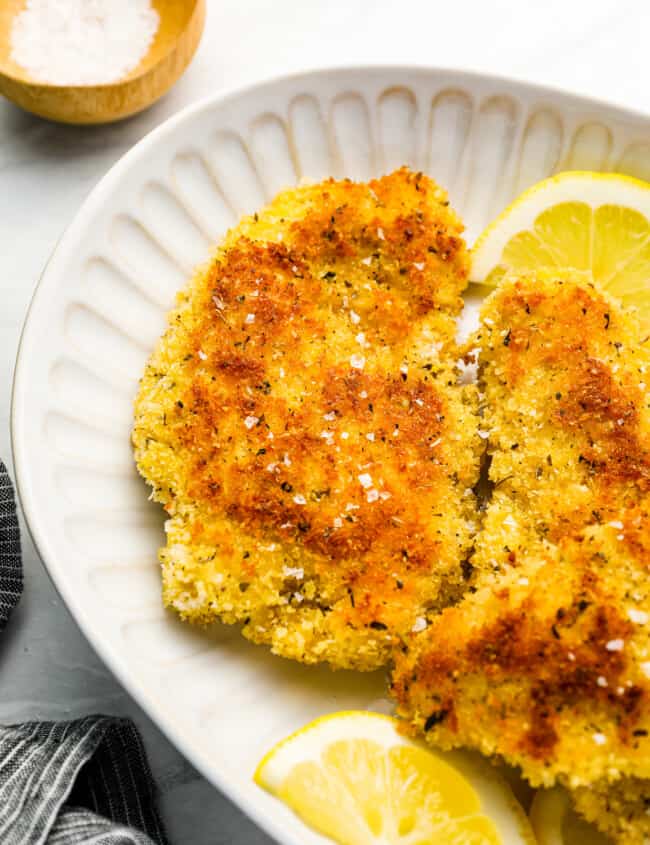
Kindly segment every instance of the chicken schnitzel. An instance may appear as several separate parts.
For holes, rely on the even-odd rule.
[[[613,783],[606,779],[589,786],[579,787],[572,791],[571,796],[576,810],[619,845],[647,845],[650,837],[650,780],[633,777],[623,777]]]
[[[270,645],[275,653],[307,662],[327,661],[333,666],[371,670],[387,662],[393,636],[425,627],[431,614],[459,598],[466,587],[475,506],[472,488],[478,478],[481,444],[477,431],[476,388],[457,385],[455,331],[469,269],[460,219],[450,209],[446,193],[425,176],[403,169],[365,185],[333,180],[285,191],[260,213],[241,221],[180,296],[166,332],[148,362],[136,402],[133,438],[137,466],[168,513],[166,547],[161,550],[164,601],[186,621],[242,623],[245,637]]]
[[[573,789],[577,808],[621,842],[633,842],[613,808],[627,804],[630,816],[638,815],[635,802],[650,783],[650,731],[650,402],[646,383],[650,376],[650,332],[629,312],[576,273],[507,278],[484,304],[476,345],[480,348],[480,379],[484,397],[481,425],[488,437],[492,494],[471,560],[477,578],[460,604],[444,610],[423,633],[408,637],[397,657],[392,687],[401,715],[437,747],[468,746],[518,765],[533,786],[561,782]]]

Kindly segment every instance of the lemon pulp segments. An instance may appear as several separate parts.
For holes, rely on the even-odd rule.
[[[334,741],[324,749],[319,763],[312,761],[296,764],[278,791],[278,796],[312,827],[343,845],[370,845],[374,843],[438,843],[444,845],[502,845],[492,821],[481,814],[478,796],[469,783],[456,770],[434,755],[415,747],[395,746],[388,749],[368,739]]]
[[[535,840],[529,822],[506,781],[493,767],[479,756],[460,751],[438,753],[401,734],[397,719],[367,711],[344,711],[319,718],[274,746],[261,761],[255,774],[256,782],[284,802],[313,829],[342,845],[532,845]]]
[[[507,271],[521,272],[540,269],[558,269],[571,268],[588,273],[599,286],[617,296],[627,305],[633,305],[650,315],[650,185],[621,176],[592,173],[566,173],[543,181],[523,194],[478,239],[474,252],[475,266],[479,257],[483,268],[487,260],[491,269],[478,273],[485,276],[473,280],[495,285]],[[538,210],[531,224],[528,214]],[[508,238],[501,249],[504,235]]]
[[[581,202],[567,202],[552,207],[541,213],[535,221],[533,231],[520,232],[507,243],[502,256],[502,264],[510,269],[521,270],[544,267],[555,268],[571,268],[591,272],[595,280],[604,288],[636,304],[640,296],[643,301],[650,301],[650,223],[643,215],[633,209],[618,206],[606,205],[593,209]]]

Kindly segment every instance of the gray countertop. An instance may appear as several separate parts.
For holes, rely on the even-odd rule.
[[[300,69],[336,64],[375,63],[419,63],[489,71],[567,88],[650,112],[649,61],[645,41],[650,30],[650,6],[643,0],[548,0],[543,5],[512,0],[465,0],[443,5],[428,1],[334,0],[330,2],[282,0],[210,0],[207,31],[194,63],[172,93],[145,114],[115,126],[86,129],[58,126],[30,117],[2,100],[0,107],[0,453],[10,465],[9,425],[10,387],[20,330],[33,289],[52,249],[89,190],[122,154],[160,122],[198,98],[244,83]],[[132,716],[142,731],[162,797],[162,810],[174,844],[225,843],[232,845],[260,845],[271,841],[191,768],[115,680],[84,639],[53,588],[23,526],[23,544],[26,581],[25,596],[6,633],[0,639],[0,721],[7,722],[36,718],[69,718],[94,711]]]

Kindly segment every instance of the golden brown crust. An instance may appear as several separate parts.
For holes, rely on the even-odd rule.
[[[138,466],[171,516],[167,547],[162,553],[165,601],[190,621],[243,621],[249,638],[271,644],[276,652],[311,662],[325,658],[335,665],[373,669],[387,660],[392,635],[407,633],[419,618],[457,598],[465,583],[461,564],[471,544],[472,488],[477,476],[480,441],[476,435],[474,389],[458,389],[453,364],[455,323],[467,277],[467,258],[458,219],[448,207],[446,195],[425,176],[404,169],[367,185],[331,181],[282,193],[267,209],[241,223],[180,298],[169,329],[147,367],[136,406],[135,444]]]
[[[648,582],[650,539],[650,415],[645,380],[650,374],[650,340],[636,319],[579,277],[542,276],[505,281],[484,306],[478,339],[485,401],[482,426],[489,433],[490,475],[494,488],[471,562],[479,574],[474,593],[443,613],[398,661],[393,686],[402,714],[436,744],[473,746],[519,765],[533,783],[587,784],[624,773],[650,777],[650,678],[650,589]]]
[[[650,836],[650,780],[629,777],[621,779],[613,783],[605,779],[591,786],[578,788],[572,791],[571,796],[576,810],[619,845],[646,845]]]

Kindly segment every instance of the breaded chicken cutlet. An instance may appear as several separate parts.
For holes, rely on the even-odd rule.
[[[650,332],[632,315],[576,274],[507,279],[485,303],[476,344],[480,347],[480,377],[484,394],[482,427],[488,435],[492,494],[471,560],[478,577],[461,604],[443,611],[422,634],[412,637],[398,657],[392,687],[401,715],[438,747],[472,747],[519,766],[534,786],[561,782],[572,788],[576,808],[621,843],[640,843],[650,829],[642,798],[650,790],[650,720],[650,398]]]
[[[284,192],[258,214],[243,220],[179,297],[168,328],[147,365],[136,403],[133,439],[138,467],[169,515],[166,547],[161,550],[164,601],[187,621],[241,623],[248,639],[270,645],[275,653],[306,662],[328,661],[332,666],[371,670],[387,662],[393,637],[424,626],[428,617],[460,596],[466,585],[465,561],[470,548],[475,508],[472,488],[478,477],[480,457],[475,388],[456,385],[454,336],[469,264],[459,219],[449,207],[446,194],[427,177],[403,169],[368,184],[329,181]]]

